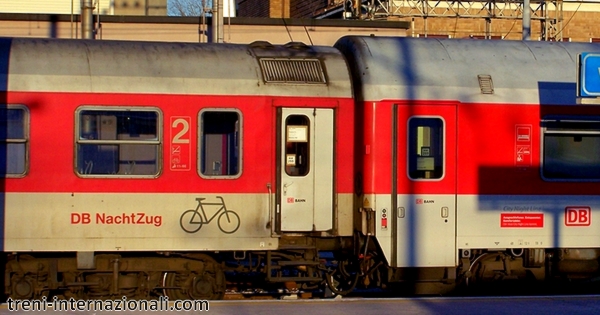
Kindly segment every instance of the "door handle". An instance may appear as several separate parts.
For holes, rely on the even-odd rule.
[[[288,183],[284,183],[283,186],[283,194],[286,195],[287,193],[287,188],[293,184],[293,182],[289,183],[288,185]]]
[[[447,207],[442,207],[441,210],[441,217],[444,218],[448,218],[449,214],[449,208]]]
[[[405,208],[403,207],[398,207],[398,218],[404,218],[406,214],[405,212]]]

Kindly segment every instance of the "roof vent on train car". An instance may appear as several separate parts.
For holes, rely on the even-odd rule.
[[[480,88],[482,94],[494,94],[493,84],[491,75],[478,75],[478,79]]]
[[[284,47],[292,49],[310,49],[310,47],[304,43],[300,42],[290,42],[286,44],[285,43]]]
[[[251,43],[248,45],[252,48],[264,48],[262,49],[269,48],[274,48],[274,45],[267,41],[255,41]]]
[[[259,61],[265,83],[293,83],[316,84],[327,84],[325,73],[321,63],[318,59],[299,59],[277,58],[261,58]]]

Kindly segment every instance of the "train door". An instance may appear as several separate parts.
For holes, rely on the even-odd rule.
[[[334,118],[333,109],[295,108],[280,108],[278,112],[278,137],[279,145],[278,170],[277,217],[280,231],[324,231],[332,229],[333,219],[333,190]]]
[[[411,106],[397,106],[395,115],[396,141],[396,182],[394,187],[397,205],[395,256],[397,267],[426,267],[455,266],[456,252],[455,236],[456,230],[456,105]]]

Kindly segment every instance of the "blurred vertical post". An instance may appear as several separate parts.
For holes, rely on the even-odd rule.
[[[223,5],[222,0],[213,0],[212,21],[212,41],[218,43],[223,43],[224,39],[224,33],[223,35],[224,30],[223,11]]]
[[[530,0],[524,0],[523,7],[523,17],[522,24],[523,28],[522,37],[523,40],[530,40],[531,38],[531,13]]]
[[[95,39],[94,28],[93,13],[94,7],[92,1],[94,0],[81,0],[81,10],[82,32],[82,39]]]

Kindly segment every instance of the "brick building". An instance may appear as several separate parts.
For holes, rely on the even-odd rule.
[[[381,15],[374,17],[379,19],[406,21],[412,23],[408,36],[446,36],[456,38],[472,37],[477,38],[488,36],[493,38],[516,39],[522,39],[522,32],[521,11],[510,10],[510,1],[497,1],[505,5],[500,10],[492,12],[495,18],[472,17],[472,18],[457,17],[462,14],[471,15],[468,11],[468,6],[474,3],[477,8],[477,2],[469,1],[459,1],[447,2],[446,6],[443,1],[430,1],[428,5],[439,6],[431,10],[426,10],[430,16],[426,18],[419,16],[408,8],[403,8],[404,16],[391,14],[385,17]],[[600,5],[600,0],[572,1],[567,2],[560,0],[547,1],[543,0],[531,0],[531,7],[533,11],[531,23],[531,40],[543,39],[554,40],[589,41],[593,39],[600,39]],[[344,2],[353,0],[238,0],[238,16],[251,17],[292,18],[317,18],[327,16],[327,18],[343,18]],[[480,8],[496,1],[485,0],[478,3]],[[412,1],[393,2],[402,5]],[[540,14],[544,14],[544,20],[540,20]],[[363,1],[362,6],[372,1]],[[448,14],[443,17],[434,17],[440,15]],[[507,16],[516,16],[508,19]],[[551,28],[547,23],[552,23]],[[553,32],[548,32],[549,27]]]
[[[251,17],[289,18],[310,18],[314,16],[324,9],[328,7],[330,3],[334,4],[334,1],[320,0],[238,0],[238,16]],[[335,3],[340,2],[336,0]]]

